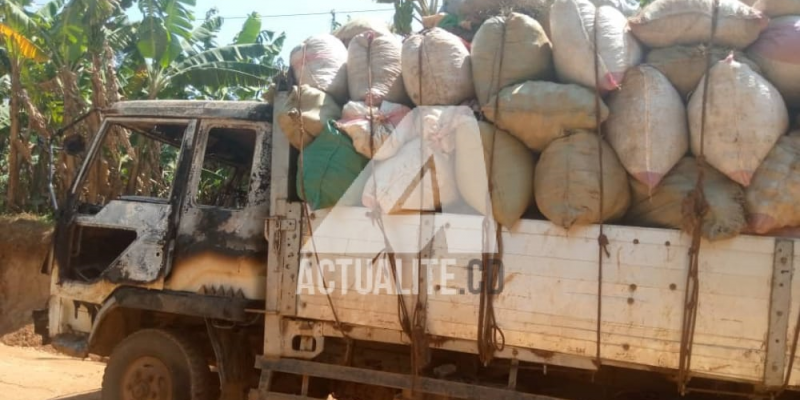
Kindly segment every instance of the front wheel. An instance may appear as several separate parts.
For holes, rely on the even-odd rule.
[[[121,342],[113,351],[106,367],[102,384],[102,400],[210,400],[209,387],[210,371],[207,362],[199,348],[186,338],[174,332],[156,329],[147,329],[133,333]]]

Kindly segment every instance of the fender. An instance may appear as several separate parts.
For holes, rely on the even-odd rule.
[[[131,287],[124,287],[115,291],[103,304],[97,313],[93,323],[92,330],[88,338],[88,348],[90,353],[101,354],[109,352],[108,344],[112,348],[120,340],[139,328],[138,320],[134,318],[123,318],[127,316],[138,315],[142,312],[159,312],[199,318],[235,322],[248,322],[245,310],[250,300],[242,298],[221,297],[183,292],[157,291]]]

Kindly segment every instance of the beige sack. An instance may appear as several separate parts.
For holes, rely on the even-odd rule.
[[[373,158],[373,152],[378,153],[384,144],[392,138],[396,128],[404,118],[411,110],[406,106],[385,101],[378,107],[372,107],[372,111],[364,102],[355,102],[351,101],[344,106],[342,113],[342,118],[339,122],[339,128],[345,132],[352,140],[356,151],[368,158]]]
[[[679,92],[683,98],[687,98],[696,88],[706,71],[707,53],[708,48],[704,45],[696,45],[686,46],[681,45],[655,49],[649,52],[646,58],[646,63],[654,67],[666,76]],[[711,51],[712,65],[728,57],[732,50],[718,47],[713,47]],[[740,51],[733,51],[735,59],[739,62],[747,65],[757,73],[761,72],[760,68]]]
[[[708,97],[704,153],[709,164],[735,181],[747,187],[750,183],[753,174],[781,135],[787,132],[789,125],[789,118],[785,104],[776,88],[764,78],[752,71],[749,67],[730,58],[717,63],[711,70],[709,85],[710,92]],[[692,151],[696,156],[700,153],[704,84],[704,78],[691,98],[688,107]]]
[[[660,185],[653,190],[632,179],[633,204],[626,218],[626,222],[637,225],[682,229],[691,234],[692,215],[684,216],[684,202],[689,194],[695,189],[698,177],[697,161],[691,157],[684,157],[665,178]],[[742,187],[710,167],[705,168],[703,190],[709,208],[702,221],[701,229],[703,237],[712,241],[731,238],[739,234],[746,226],[743,202],[744,194]]]
[[[535,171],[534,192],[538,208],[551,222],[567,229],[574,225],[584,225],[597,223],[601,221],[612,221],[623,216],[629,207],[631,199],[627,176],[615,153],[607,143],[602,142],[603,175],[603,209],[601,215],[600,206],[600,178],[597,134],[587,131],[576,131],[566,137],[555,140],[541,155]]]
[[[555,67],[561,81],[578,84],[591,88],[596,88],[595,69],[595,27],[597,27],[597,51],[599,55],[599,86],[602,91],[612,91],[618,88],[627,69],[640,63],[643,55],[641,47],[629,31],[626,18],[620,11],[610,6],[595,7],[589,0],[556,0],[551,9],[550,17]]]
[[[513,13],[508,17],[494,17],[483,23],[477,32],[472,43],[472,63],[473,79],[478,100],[481,105],[485,104],[504,87],[529,80],[550,80],[552,76],[552,51],[550,42],[540,24],[532,18],[522,14]]]
[[[686,119],[686,109],[681,97],[666,77],[653,67],[642,65],[627,71],[621,90],[612,94],[608,101],[610,115],[605,124],[605,132],[608,142],[615,151],[626,170],[638,180],[650,188],[654,188],[681,158],[685,156],[689,147],[689,134]]]
[[[630,19],[629,23],[632,31],[638,39],[646,45],[654,48],[685,44],[692,45],[709,42],[711,30],[713,0],[656,0],[644,8],[638,15]],[[743,49],[755,41],[768,22],[768,18],[745,4],[736,0],[719,0],[718,23],[714,41],[718,45],[739,49]]]
[[[287,137],[291,145],[298,149],[302,148],[312,142],[322,131],[329,120],[341,117],[341,109],[329,94],[306,85],[294,87],[287,97],[286,102],[275,106],[279,126]]]
[[[757,0],[753,6],[757,10],[762,12],[769,17],[778,17],[790,15],[800,15],[800,0]]]
[[[346,65],[348,56],[347,50],[339,39],[329,34],[324,34],[310,37],[292,50],[290,57],[290,63],[299,85],[307,85],[331,94],[339,104],[344,104],[348,97],[348,89]]]
[[[527,209],[533,197],[534,164],[534,156],[518,139],[486,122],[479,122],[480,132],[463,130],[458,132],[456,138],[456,177],[459,191],[464,201],[476,210],[485,215],[489,190],[488,174],[491,159],[491,172],[492,188],[491,201],[494,219],[505,227],[512,228]]]
[[[756,233],[763,234],[780,228],[800,226],[800,175],[796,172],[800,170],[800,130],[789,135],[781,137],[776,145],[756,172],[750,185],[746,191],[746,206],[748,214],[750,228]]]
[[[472,71],[469,51],[462,40],[456,36],[440,28],[435,28],[424,33],[414,35],[405,40],[402,50],[402,74],[406,90],[409,96],[416,105],[457,105],[467,100],[474,98],[475,94],[472,78]]]
[[[460,199],[456,182],[454,167],[454,156],[439,152],[430,152],[428,148],[420,149],[424,141],[420,138],[416,138],[405,144],[395,156],[384,161],[374,162],[374,175],[370,176],[364,188],[362,202],[365,207],[372,209],[379,209],[388,214],[412,211],[430,211],[454,204]],[[423,165],[432,157],[435,167],[435,185],[433,179],[434,175],[431,169],[425,171],[423,178],[420,182],[419,177]]]
[[[800,15],[781,17],[774,19],[760,37],[748,50],[748,54],[762,69],[765,77],[776,86],[790,107],[800,107]],[[800,0],[796,2],[800,6]]]
[[[543,151],[551,141],[563,136],[566,130],[575,129],[596,129],[597,125],[595,109],[595,94],[589,89],[577,85],[530,81],[524,83],[507,87],[499,93],[499,120],[495,114],[495,101],[493,97],[483,108],[486,117],[500,128],[509,132],[535,151]],[[601,121],[608,119],[608,109],[601,99]]]
[[[342,41],[345,47],[349,47],[351,40],[355,37],[363,33],[370,31],[374,32],[378,35],[392,35],[390,25],[385,21],[379,19],[369,18],[356,18],[346,23],[334,31],[333,35]]]
[[[348,76],[349,96],[352,101],[367,101],[370,96],[373,105],[378,106],[385,100],[395,103],[408,103],[409,99],[406,94],[401,74],[401,52],[402,44],[400,40],[392,35],[379,36],[372,32],[367,32],[353,38],[348,49]]]

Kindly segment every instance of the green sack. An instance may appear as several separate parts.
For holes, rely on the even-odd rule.
[[[330,119],[322,132],[311,144],[307,145],[298,162],[297,188],[300,198],[305,201],[315,210],[333,207],[344,197],[344,205],[358,205],[360,201],[365,179],[358,179],[359,175],[366,166],[369,160],[356,151],[350,138],[337,129],[335,121]]]

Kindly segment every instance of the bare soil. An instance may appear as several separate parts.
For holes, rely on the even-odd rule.
[[[50,225],[33,216],[19,215],[12,217],[0,217],[0,336],[16,331],[31,323],[31,310],[47,307],[50,277],[39,273],[45,260],[51,240],[52,229]]]
[[[12,347],[0,343],[0,398],[10,400],[100,400],[99,391],[105,364],[89,360],[76,359],[44,351],[37,347]]]

